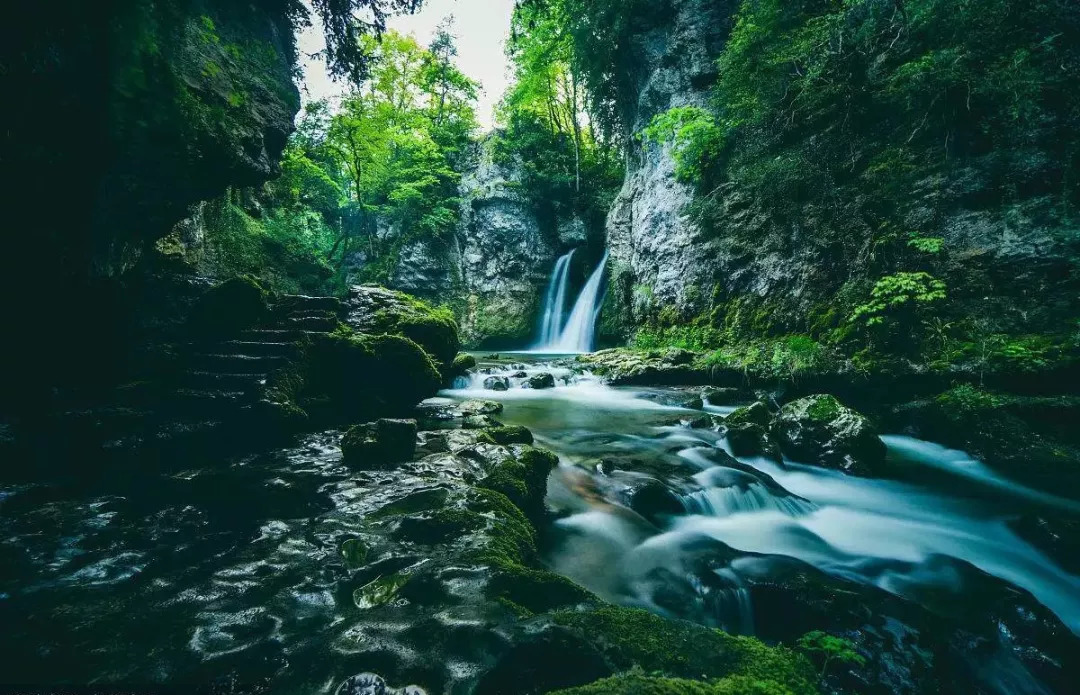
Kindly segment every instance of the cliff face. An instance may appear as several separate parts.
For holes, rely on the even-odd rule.
[[[675,165],[669,148],[633,140],[628,157],[625,182],[613,205],[607,221],[607,238],[611,256],[611,282],[602,325],[608,339],[624,339],[633,327],[641,323],[653,307],[667,305],[684,306],[694,299],[694,289],[708,284],[713,274],[708,260],[714,253],[713,245],[700,238],[700,231],[685,214],[694,197],[694,187],[676,180]],[[625,95],[624,112],[633,115],[628,126],[637,134],[658,114],[677,106],[706,106],[717,75],[715,61],[721,52],[736,3],[683,0],[674,3],[666,21],[636,36],[633,45],[637,75],[637,93]]]
[[[719,185],[706,193],[677,180],[670,146],[632,140],[626,182],[609,216],[606,229],[613,259],[612,283],[603,323],[608,334],[624,337],[650,321],[675,325],[708,316],[714,327],[739,331],[746,337],[845,330],[853,306],[866,301],[876,280],[899,271],[928,271],[949,287],[943,322],[964,322],[966,335],[1064,333],[1077,314],[1077,263],[1080,241],[1069,191],[1069,165],[1054,143],[1054,121],[1050,119],[1025,140],[986,145],[977,122],[943,130],[937,150],[913,166],[888,159],[891,152],[902,150],[921,124],[893,131],[861,123],[854,138],[843,134],[851,127],[839,110],[792,134],[746,133]],[[709,93],[717,79],[716,60],[721,54],[738,4],[676,0],[662,25],[638,32],[633,45],[639,77],[636,93],[624,96],[632,130],[638,134],[656,114],[679,105],[710,107]],[[911,235],[940,241],[940,251],[921,255],[904,244]],[[702,229],[687,213],[703,201],[709,210]]]
[[[125,341],[118,314],[126,311],[121,276],[137,262],[143,249],[189,215],[192,204],[221,195],[228,186],[254,186],[274,176],[300,100],[292,79],[295,52],[286,3],[250,3],[233,0],[122,0],[106,4],[60,0],[56,2],[20,3],[6,19],[0,40],[0,68],[5,94],[18,95],[6,104],[0,135],[0,159],[10,174],[4,192],[6,208],[14,213],[7,226],[0,279],[5,317],[20,329],[26,362],[57,372],[107,371],[98,363],[116,352],[110,341]],[[66,321],[56,326],[54,309],[63,306]],[[32,302],[19,300],[30,287],[37,288]],[[84,369],[70,352],[96,368]],[[71,345],[71,335],[81,335],[80,346]],[[34,382],[44,373],[24,376]]]
[[[493,162],[487,142],[478,147],[476,166],[461,180],[462,216],[458,234],[461,251],[461,269],[463,306],[461,320],[465,344],[484,344],[496,347],[523,347],[533,335],[541,292],[557,256],[556,240],[545,234],[533,208],[520,191],[521,173],[514,168],[504,168]]]

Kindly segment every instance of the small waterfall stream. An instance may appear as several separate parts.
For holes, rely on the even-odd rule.
[[[595,327],[603,294],[602,282],[608,256],[606,252],[582,289],[564,326],[560,326],[567,281],[568,269],[571,252],[557,262],[548,291],[547,301],[544,310],[540,344],[534,349],[539,352],[566,354],[590,352],[594,346]],[[548,327],[555,330],[551,333],[547,332]]]
[[[575,250],[572,250],[557,260],[545,296],[545,300],[539,334],[541,345],[551,345],[558,341],[563,325],[563,320],[567,289],[569,278],[569,266]]]

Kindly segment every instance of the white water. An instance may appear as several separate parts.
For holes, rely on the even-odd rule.
[[[560,354],[570,354],[590,352],[594,346],[595,327],[598,316],[602,294],[602,282],[608,256],[606,251],[601,261],[589,278],[578,297],[570,314],[557,339],[548,341],[538,347],[536,351]],[[552,283],[557,279],[553,274]],[[555,272],[559,272],[558,263]]]
[[[540,340],[539,346],[551,345],[557,342],[563,327],[567,288],[569,279],[569,265],[575,250],[571,251],[558,259],[554,268],[545,296],[545,300],[539,334]]]

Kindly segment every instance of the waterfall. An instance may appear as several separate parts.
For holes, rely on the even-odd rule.
[[[602,282],[608,256],[606,251],[601,261],[584,286],[557,340],[546,343],[540,349],[547,352],[558,353],[579,353],[592,351],[593,347],[596,321],[598,316],[602,294]]]
[[[558,340],[563,324],[563,319],[569,275],[569,265],[575,250],[572,250],[558,259],[546,292],[539,335],[540,346],[552,345]]]

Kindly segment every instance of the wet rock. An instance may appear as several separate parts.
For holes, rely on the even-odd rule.
[[[715,422],[711,416],[707,415],[702,415],[691,419],[687,423],[688,427],[692,429],[710,429],[715,426]]]
[[[710,386],[702,389],[701,397],[707,404],[715,406],[731,405],[738,402],[741,394],[740,389],[732,387],[727,387],[723,388]]]
[[[341,544],[340,553],[345,561],[346,565],[352,568],[357,568],[364,565],[368,556],[369,548],[359,539],[355,538],[351,538],[346,540]]]
[[[686,510],[679,497],[666,486],[656,481],[650,481],[631,492],[629,496],[629,507],[646,519],[658,526],[662,525],[668,517],[678,516],[684,514]]]
[[[534,440],[532,433],[526,428],[522,426],[505,426],[486,429],[480,436],[479,441],[485,441],[492,444],[504,445],[515,444],[522,444],[531,445]]]
[[[374,334],[397,334],[412,340],[427,352],[435,361],[442,373],[448,375],[456,359],[460,343],[456,322],[450,310],[433,307],[425,302],[404,293],[373,285],[352,286],[345,302],[348,311],[346,323],[357,331]]]
[[[545,389],[554,388],[555,384],[554,376],[550,373],[546,372],[534,375],[527,380],[528,387],[535,389]]]
[[[686,400],[681,404],[683,408],[698,410],[702,409],[704,405],[703,399],[699,397],[693,397]]]
[[[780,450],[769,434],[768,428],[772,415],[765,403],[760,401],[738,408],[724,419],[725,433],[729,445],[734,456],[766,456],[778,461],[781,459]]]
[[[886,448],[874,427],[867,418],[842,404],[832,395],[813,395],[795,401],[784,406],[772,424],[770,432],[785,455],[796,461],[833,468],[857,475],[873,474],[885,461]]]
[[[483,388],[487,390],[500,391],[505,391],[509,389],[509,381],[507,377],[503,376],[496,376],[492,375],[484,379],[483,384]]]
[[[352,468],[363,469],[383,468],[388,465],[409,460],[415,453],[417,441],[417,424],[415,420],[381,419],[375,422],[357,425],[349,429],[342,438],[341,447],[345,463]]]
[[[709,383],[708,374],[704,367],[699,367],[695,361],[696,354],[683,350],[676,350],[643,352],[622,348],[616,348],[579,356],[577,360],[579,364],[593,370],[614,385],[688,385]]]
[[[524,371],[518,371],[511,374],[511,378],[520,379],[524,379],[528,377],[528,374]]]
[[[499,402],[487,400],[470,400],[462,403],[458,406],[458,410],[465,416],[480,415],[491,415],[500,413],[503,409],[503,405]]]
[[[474,356],[466,353],[459,353],[453,360],[450,371],[450,376],[461,376],[466,374],[470,370],[476,368],[477,362]]]
[[[393,688],[387,684],[383,678],[375,674],[369,673],[363,673],[349,678],[336,690],[336,695],[427,695],[426,691],[417,686],[411,685],[400,688]]]
[[[480,415],[472,415],[464,418],[462,424],[463,428],[468,429],[486,429],[502,427],[502,423],[488,415],[484,414]]]

